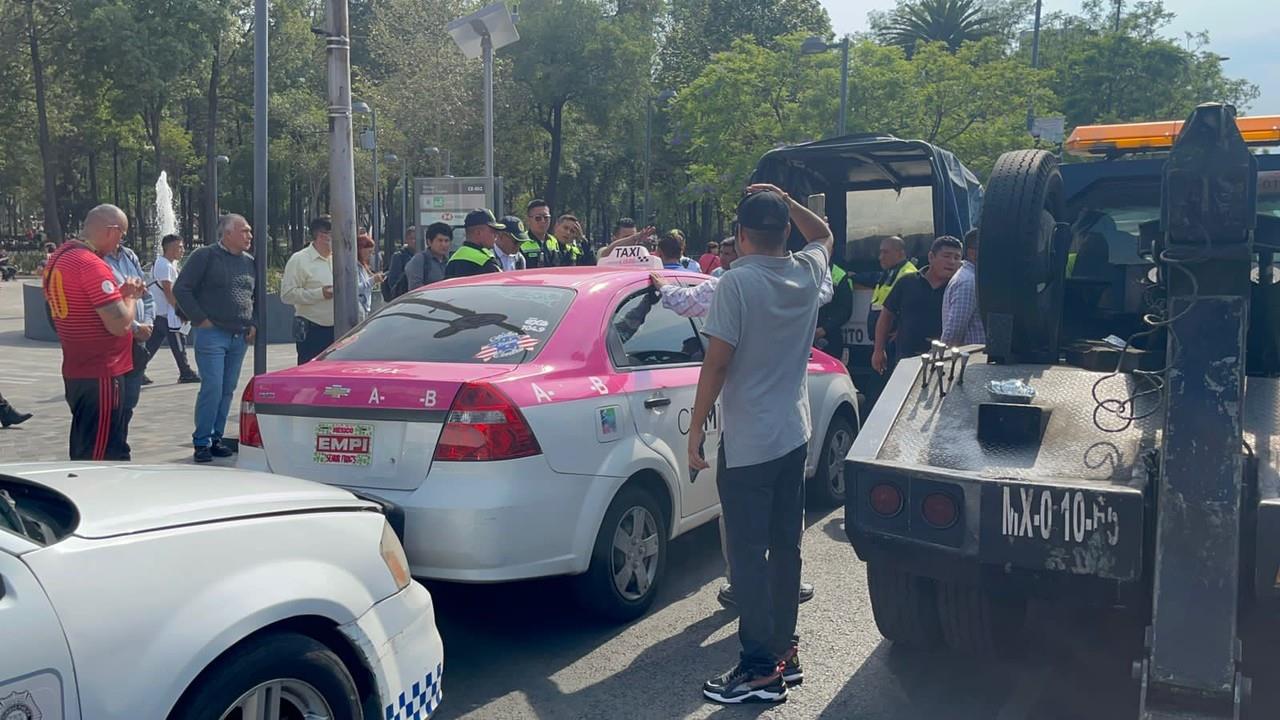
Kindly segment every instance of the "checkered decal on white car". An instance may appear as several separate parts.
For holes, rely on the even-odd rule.
[[[442,699],[441,681],[442,677],[442,666],[438,665],[434,672],[428,672],[421,681],[414,682],[410,692],[401,692],[392,704],[387,705],[385,709],[385,720],[427,720],[438,707]]]

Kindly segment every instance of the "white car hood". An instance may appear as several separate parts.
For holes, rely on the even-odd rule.
[[[81,517],[74,534],[86,538],[105,538],[171,527],[207,523],[254,516],[326,510],[370,510],[378,507],[341,489],[291,477],[216,467],[194,467],[186,465],[161,465],[48,463],[0,466],[0,475],[25,480],[57,491],[73,501]]]

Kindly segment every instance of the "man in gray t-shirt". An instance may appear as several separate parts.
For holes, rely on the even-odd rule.
[[[689,436],[689,465],[694,471],[708,467],[702,452],[704,423],[718,396],[722,400],[723,433],[716,477],[727,534],[730,568],[740,611],[739,630],[742,652],[738,666],[704,684],[704,696],[721,703],[785,700],[787,681],[797,682],[803,677],[794,641],[800,581],[805,462],[811,431],[807,385],[807,364],[819,307],[819,291],[828,273],[833,238],[823,219],[770,185],[753,185],[739,205],[737,241],[740,256],[719,282],[704,329],[709,341],[700,376]],[[800,252],[787,252],[787,240],[792,222],[810,243]]]

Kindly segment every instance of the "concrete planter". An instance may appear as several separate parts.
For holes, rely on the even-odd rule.
[[[24,326],[24,335],[27,339],[49,342],[57,342],[58,338],[49,321],[48,308],[41,285],[37,282],[23,284]],[[268,294],[267,299],[267,342],[272,343],[293,343],[292,328],[294,312],[292,307],[283,303],[277,294]]]

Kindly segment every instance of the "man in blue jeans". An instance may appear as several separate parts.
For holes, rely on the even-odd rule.
[[[248,344],[253,342],[256,331],[253,321],[255,277],[253,257],[247,252],[252,244],[252,229],[244,217],[232,214],[221,217],[218,226],[219,243],[197,250],[191,255],[173,288],[179,306],[194,327],[194,349],[201,382],[195,408],[194,459],[196,463],[208,463],[215,457],[230,457],[234,452],[222,443],[226,422]]]

